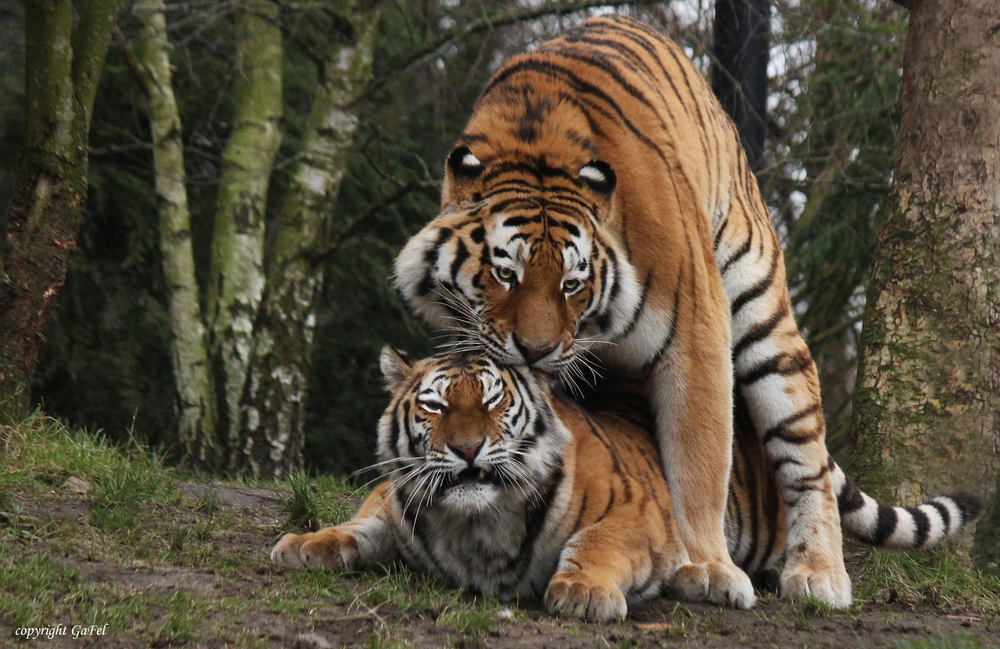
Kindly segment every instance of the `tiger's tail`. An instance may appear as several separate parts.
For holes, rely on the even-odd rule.
[[[880,548],[899,549],[916,549],[930,547],[955,534],[978,518],[984,510],[984,501],[977,495],[962,492],[937,497],[921,505],[910,507],[898,507],[879,502],[863,492],[831,458],[830,465],[834,491],[837,497],[842,529],[860,541]]]

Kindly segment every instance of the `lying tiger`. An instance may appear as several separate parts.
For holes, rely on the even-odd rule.
[[[273,562],[292,568],[308,566],[355,570],[401,558],[414,569],[501,599],[542,597],[549,612],[598,621],[624,618],[628,606],[668,590],[686,600],[717,600],[709,590],[715,582],[702,565],[693,564],[680,537],[644,397],[633,385],[605,389],[585,407],[552,390],[543,376],[522,366],[501,367],[484,355],[446,354],[415,362],[385,347],[380,365],[393,397],[379,424],[378,456],[388,478],[368,497],[352,521],[306,535],[285,534],[270,553]],[[784,513],[770,466],[752,428],[737,442],[726,522],[730,553],[750,575],[771,567],[785,553]],[[864,541],[886,547],[923,548],[955,533],[979,515],[983,503],[967,494],[938,498],[923,506],[904,509],[879,504],[860,492],[830,459],[845,529]]]

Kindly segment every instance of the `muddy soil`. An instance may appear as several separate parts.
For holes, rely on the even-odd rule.
[[[132,596],[169,595],[179,591],[208,604],[196,630],[179,636],[161,633],[167,613],[156,606],[137,615],[149,617],[146,624],[129,623],[108,630],[105,636],[60,637],[19,642],[5,615],[0,615],[0,647],[44,646],[49,647],[233,647],[250,646],[311,648],[366,647],[546,648],[593,647],[897,647],[937,640],[964,638],[978,646],[1000,646],[1000,618],[950,603],[860,602],[846,612],[817,611],[814,607],[765,597],[753,611],[738,611],[660,599],[635,608],[625,623],[591,624],[553,618],[535,603],[504,606],[491,603],[474,626],[446,622],[455,603],[400,607],[391,600],[373,604],[365,597],[363,577],[343,576],[336,582],[346,587],[340,592],[317,596],[308,607],[279,612],[282,592],[296,593],[295,575],[270,563],[267,554],[282,532],[281,495],[271,490],[184,483],[180,490],[191,503],[211,489],[228,523],[210,533],[213,551],[227,556],[232,570],[220,570],[179,555],[176,560],[108,559],[88,544],[56,550],[44,536],[26,542],[34,553],[51,553],[53,560],[78,568],[79,580],[96,582],[119,603]],[[84,496],[54,490],[49,496],[14,496],[25,514],[65,524],[88,525],[88,506]],[[462,594],[458,601],[474,612],[480,604],[472,594]],[[197,511],[189,506],[181,517],[196,525]],[[73,625],[74,620],[60,619],[51,623]],[[164,523],[177,513],[163,511]],[[856,582],[856,567],[848,565]]]

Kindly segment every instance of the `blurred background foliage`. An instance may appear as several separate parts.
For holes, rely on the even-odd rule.
[[[377,364],[379,348],[386,342],[420,356],[432,352],[435,341],[419,321],[408,314],[391,284],[392,260],[406,239],[436,214],[442,163],[469,115],[480,88],[503,60],[586,18],[587,12],[551,16],[473,33],[441,43],[457,26],[546,4],[540,0],[388,0],[381,18],[373,83],[360,108],[361,122],[329,234],[334,242],[325,257],[325,286],[318,309],[305,455],[307,465],[317,472],[350,473],[372,463],[376,422],[386,403]],[[864,294],[879,215],[891,178],[899,120],[899,96],[906,12],[887,0],[775,0],[772,4],[768,139],[759,180],[785,246],[795,309],[821,369],[832,451],[849,452],[849,407]],[[142,96],[124,52],[138,37],[138,25],[126,11],[99,88],[91,130],[90,200],[67,282],[46,332],[33,397],[48,413],[120,438],[130,434],[169,451],[175,441],[175,399],[169,352],[169,332],[159,248],[149,129]],[[238,71],[233,52],[235,2],[194,1],[167,4],[175,88],[183,125],[188,187],[199,281],[205,280],[222,150],[230,129],[232,86]],[[316,83],[318,53],[333,19],[322,2],[282,0],[280,20],[285,40],[283,141],[271,182],[269,215],[278,213]],[[0,0],[0,215],[7,214],[23,120],[23,7],[17,0]],[[615,9],[650,23],[680,43],[706,75],[710,67],[712,0],[678,0]]]

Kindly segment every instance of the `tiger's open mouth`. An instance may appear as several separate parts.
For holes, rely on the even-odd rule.
[[[459,473],[451,475],[442,483],[441,492],[457,486],[475,484],[490,484],[499,486],[499,482],[497,474],[490,470],[477,467],[473,468],[462,469]]]

